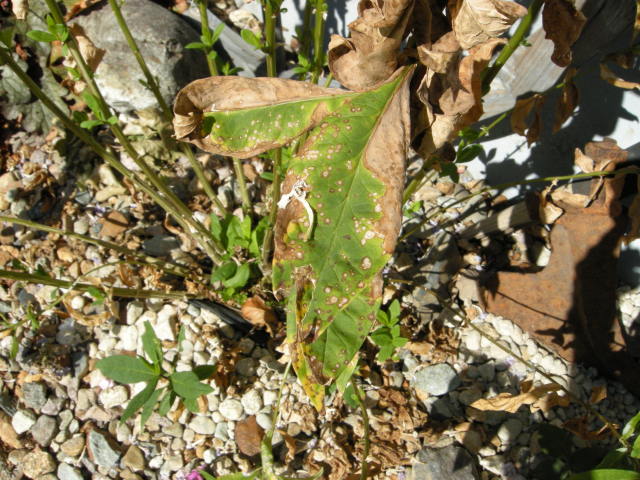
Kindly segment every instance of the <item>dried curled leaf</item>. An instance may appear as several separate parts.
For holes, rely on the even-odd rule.
[[[526,15],[527,9],[515,1],[495,0],[464,0],[453,21],[453,30],[462,48],[468,49],[497,37],[504,33],[517,19]]]
[[[394,249],[400,226],[404,165],[409,136],[408,87],[413,68],[397,70],[388,82],[373,90],[359,93],[318,87],[300,82],[276,79],[249,79],[234,77],[217,77],[193,82],[179,93],[174,107],[176,135],[212,152],[241,157],[256,155],[268,149],[282,146],[307,133],[297,152],[288,162],[275,229],[274,290],[282,296],[288,296],[287,329],[295,369],[302,384],[318,409],[322,408],[324,384],[349,378],[357,360],[357,353],[369,332],[377,310],[382,290],[380,272]]]
[[[627,81],[621,78],[610,69],[605,63],[600,63],[600,74],[601,78],[617,88],[627,89],[629,90],[636,89],[640,90],[640,82]]]
[[[409,0],[392,0],[380,1],[360,0],[358,7],[359,17],[349,25],[351,35],[349,39],[333,34],[329,43],[328,56],[329,67],[335,78],[344,86],[354,91],[363,91],[373,88],[389,79],[398,67],[398,59],[400,47],[414,3]]]
[[[546,0],[542,14],[543,22],[546,38],[552,40],[554,44],[554,50],[552,56],[552,60],[557,66],[566,67],[571,63],[572,56],[571,47],[579,37],[582,30],[586,22],[586,17],[579,11],[575,7],[571,1],[567,0]]]
[[[439,149],[456,136],[459,130],[477,121],[481,116],[483,112],[481,99],[482,95],[481,74],[491,58],[496,47],[505,43],[505,39],[493,39],[471,49],[466,57],[458,56],[455,61],[447,62],[448,70],[444,73],[439,73],[434,70],[428,70],[422,80],[417,93],[424,106],[418,117],[415,133],[425,133],[417,150],[419,154],[426,158]],[[448,43],[451,38],[441,40]]]
[[[573,78],[577,71],[575,68],[571,68],[566,71],[562,92],[557,104],[554,121],[553,134],[560,130],[562,126],[571,116],[578,105],[579,99],[579,94],[578,89],[573,80]]]
[[[273,309],[266,305],[263,299],[257,296],[253,296],[243,303],[241,310],[242,317],[253,325],[258,328],[265,328],[272,336],[274,332],[274,327],[277,319]]]
[[[544,102],[544,95],[536,94],[530,97],[518,100],[511,115],[511,125],[513,132],[526,137],[528,146],[538,139],[541,131],[541,112]],[[532,111],[534,114],[533,120],[529,123],[528,118]]]
[[[532,411],[541,410],[545,412],[554,407],[560,405],[568,406],[569,400],[567,397],[560,397],[556,392],[562,388],[557,384],[549,384],[532,387],[531,381],[526,381],[521,384],[521,393],[516,395],[508,393],[502,393],[494,397],[487,399],[480,399],[472,403],[470,407],[483,411],[504,411],[512,413],[516,413],[522,405],[529,405]]]

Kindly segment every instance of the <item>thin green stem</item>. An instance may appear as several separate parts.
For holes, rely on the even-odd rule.
[[[208,19],[208,13],[207,4],[206,0],[198,0],[197,2],[199,10],[201,22],[201,30],[202,36],[206,38],[210,33],[210,29]],[[219,76],[217,65],[214,58],[209,55],[212,50],[209,46],[205,46],[204,51],[211,76]]]
[[[434,212],[425,218],[417,225],[412,229],[404,234],[399,238],[399,242],[404,240],[420,229],[423,225],[444,212],[479,195],[495,190],[504,190],[512,187],[532,184],[584,179],[597,177],[614,176],[640,173],[640,168],[633,166],[632,166],[613,171],[600,171],[569,175],[538,178],[518,181],[508,182],[494,186],[488,186],[459,199],[456,199],[449,203],[440,207]]]
[[[0,269],[0,278],[17,281],[22,281],[37,284],[47,285],[62,288],[71,289],[82,292],[88,292],[96,287],[91,284],[76,284],[72,281],[61,280],[42,275],[33,274],[24,272],[19,272]],[[107,287],[110,294],[115,297],[128,298],[155,298],[178,299],[192,299],[197,298],[197,295],[182,291],[163,292],[159,291],[142,289],[133,289],[117,287]]]
[[[160,205],[171,214],[186,232],[194,237],[211,258],[214,263],[219,264],[221,260],[221,253],[222,249],[215,241],[205,227],[194,219],[193,214],[181,200],[166,185],[138,154],[118,124],[111,124],[110,129],[127,153],[141,170],[147,179],[158,192],[163,201]],[[96,99],[102,114],[106,118],[111,118],[111,111],[96,83],[93,75],[81,54],[76,39],[70,34],[66,44],[90,92]],[[66,26],[63,16],[55,0],[45,0],[55,22]]]
[[[362,464],[360,476],[360,480],[365,480],[368,475],[368,466],[367,459],[369,455],[370,447],[370,425],[367,411],[362,392],[360,390],[352,374],[351,382],[357,402],[360,408],[362,414],[364,427],[363,448]]]
[[[86,243],[95,245],[106,249],[110,249],[124,255],[139,259],[142,263],[150,265],[161,269],[167,273],[183,277],[189,276],[189,271],[184,267],[170,263],[155,257],[148,256],[143,254],[126,248],[114,243],[97,239],[71,231],[63,230],[45,225],[35,222],[18,218],[5,216],[0,216],[0,222],[4,222],[11,223],[43,231],[60,235],[64,237],[73,238]]]
[[[317,84],[324,68],[325,59],[324,44],[325,16],[327,7],[325,0],[315,0],[315,19],[313,35],[314,45],[314,56],[312,77],[311,81]]]
[[[140,51],[138,46],[129,29],[117,0],[108,0],[117,21],[124,35],[128,45],[145,77],[146,83],[156,99],[160,108],[162,114],[166,122],[171,124],[173,120],[173,113],[161,94],[158,83],[150,71],[146,62]],[[207,195],[212,202],[222,213],[226,212],[224,207],[216,195],[207,178],[201,165],[197,160],[190,146],[183,142],[180,142],[180,147],[187,157],[190,164]],[[206,10],[205,2],[200,2],[201,5],[205,5]],[[206,11],[204,16],[206,20]]]
[[[280,174],[282,157],[282,153],[281,149],[273,150],[273,178],[271,196],[272,202],[269,214],[269,224],[270,228],[267,229],[264,237],[262,251],[263,256],[262,259],[263,271],[268,271],[271,269],[268,267],[273,247],[275,222],[277,217],[278,207],[278,202],[280,198],[281,190],[281,183],[282,179]]]
[[[527,13],[522,19],[515,32],[498,56],[495,62],[487,69],[482,74],[482,91],[483,95],[489,92],[491,83],[510,57],[521,44],[525,36],[529,31],[532,24],[536,18],[545,0],[534,0],[529,7]]]
[[[263,2],[264,25],[265,33],[265,46],[267,57],[266,56],[267,75],[270,77],[277,77],[276,40],[276,29],[279,13],[279,6],[282,0],[262,0]]]
[[[242,166],[242,160],[238,158],[233,158],[233,164],[236,177],[241,196],[242,202],[242,208],[244,213],[248,215],[251,213],[251,203],[244,173]]]

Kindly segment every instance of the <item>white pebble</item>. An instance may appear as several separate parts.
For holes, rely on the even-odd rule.
[[[271,415],[265,413],[261,413],[256,416],[256,423],[266,431],[270,430],[272,427],[272,420]]]
[[[75,310],[81,310],[85,307],[86,301],[84,297],[80,295],[76,295],[71,299],[70,303],[71,307]]]
[[[514,444],[517,438],[522,431],[523,425],[521,421],[515,418],[511,418],[506,421],[499,427],[497,435],[503,444]]]
[[[36,420],[36,415],[32,412],[28,410],[17,410],[13,416],[11,421],[14,431],[19,435],[27,431],[35,424]]]
[[[121,342],[120,349],[128,351],[136,351],[138,344],[138,331],[136,327],[132,325],[131,326],[127,325],[128,326],[122,326],[119,333],[120,342]]]
[[[269,406],[274,404],[277,400],[277,392],[270,390],[265,390],[263,393],[263,403],[265,406]]]
[[[205,416],[195,416],[191,421],[188,426],[192,430],[196,433],[206,435],[212,435],[215,431],[215,423],[209,417]]]
[[[132,301],[127,305],[126,314],[126,321],[128,325],[133,325],[138,319],[142,314],[144,310],[144,304],[139,301]]]
[[[469,350],[474,351],[479,351],[481,342],[481,336],[479,332],[475,330],[470,330],[466,336],[466,345]]]
[[[243,408],[242,404],[238,400],[232,399],[226,399],[219,405],[219,410],[220,414],[228,420],[236,421],[242,418],[243,412]]]
[[[175,341],[176,337],[175,332],[175,320],[177,319],[175,308],[169,305],[165,305],[160,311],[157,316],[157,321],[154,329],[157,337],[161,340]]]
[[[121,406],[127,401],[128,397],[128,393],[126,387],[119,385],[102,391],[99,395],[99,399],[101,404],[107,409],[112,408],[117,406]]]
[[[245,411],[249,415],[253,415],[257,413],[261,410],[262,406],[262,400],[261,396],[255,389],[251,389],[244,394],[241,400],[242,405]]]

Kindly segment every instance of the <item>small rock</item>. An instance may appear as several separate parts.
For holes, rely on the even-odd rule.
[[[99,396],[100,403],[107,409],[110,409],[118,406],[122,406],[128,399],[128,393],[127,388],[121,385],[116,386],[102,391]]]
[[[26,407],[39,411],[40,411],[46,402],[47,398],[47,388],[45,384],[38,382],[30,382],[22,385],[23,401]]]
[[[70,306],[75,310],[82,310],[86,304],[86,301],[84,296],[80,295],[77,295],[72,298],[70,302]]]
[[[121,455],[117,450],[112,447],[106,435],[96,430],[91,430],[88,435],[87,446],[90,456],[97,465],[106,468],[111,468],[115,466],[119,460]]]
[[[219,407],[219,411],[227,420],[236,421],[242,418],[243,412],[243,407],[241,403],[237,400],[228,398],[221,403]]]
[[[35,424],[31,427],[30,431],[34,440],[43,447],[48,447],[57,432],[57,422],[53,417],[42,415],[37,420]]]
[[[144,455],[140,449],[140,448],[134,445],[131,445],[125,454],[122,460],[123,464],[130,469],[135,472],[144,470],[145,466],[145,462]]]
[[[25,455],[21,463],[23,474],[32,479],[36,480],[40,480],[45,474],[50,473],[56,470],[57,465],[53,457],[47,452],[36,449],[36,450]]]
[[[166,459],[162,467],[161,466],[161,471],[168,472],[173,472],[181,469],[184,465],[184,461],[181,455],[169,455]]]
[[[478,370],[482,379],[486,382],[489,382],[493,380],[495,376],[495,366],[493,362],[488,362],[479,366]]]
[[[17,410],[12,419],[11,423],[15,432],[19,435],[27,431],[35,424],[37,419],[35,414],[29,410]]]
[[[48,415],[55,416],[59,414],[63,407],[66,399],[59,397],[49,397],[41,409],[41,413]]]
[[[140,301],[132,301],[127,305],[126,312],[126,323],[129,325],[133,325],[136,321],[141,316],[144,311],[144,303]]]
[[[257,367],[257,363],[255,359],[251,358],[242,358],[237,362],[236,367],[236,371],[241,375],[245,377],[250,377],[256,374]]]
[[[216,425],[215,430],[214,436],[218,439],[224,442],[225,442],[229,439],[228,426],[226,422],[221,422]]]
[[[74,436],[60,445],[60,450],[65,454],[71,457],[78,457],[82,452],[85,446],[85,440],[83,435],[78,434]]]
[[[143,248],[146,253],[153,256],[169,256],[172,250],[180,248],[180,242],[175,237],[168,235],[157,235],[149,239],[148,239],[143,242]]]
[[[126,326],[122,326],[119,333],[119,336],[121,344],[120,346],[122,350],[131,351],[136,351],[138,344],[138,332],[137,328],[133,325],[128,325]]]
[[[197,415],[191,421],[188,426],[195,432],[199,434],[206,435],[210,435],[214,434],[216,426],[215,424],[209,417]]]
[[[272,426],[272,416],[265,413],[259,413],[256,417],[256,421],[258,425],[266,431],[270,430]]]
[[[11,419],[4,412],[0,411],[0,441],[2,442],[12,449],[20,449],[23,445],[13,427],[11,423]]]
[[[175,323],[177,316],[175,308],[169,305],[166,305],[158,312],[156,324],[154,328],[157,337],[161,340],[176,341],[176,336],[175,332],[176,328]]]
[[[70,465],[63,462],[58,465],[57,474],[59,480],[83,480],[84,478],[80,472],[80,471]]]
[[[87,218],[83,216],[84,217],[81,217],[73,223],[73,231],[78,234],[83,235],[87,234],[89,230],[90,226],[89,222]]]
[[[439,449],[425,448],[419,451],[417,455],[418,463],[413,466],[409,477],[410,480],[441,480],[445,479],[466,480],[477,480],[479,477],[473,459],[465,449],[452,445]]]
[[[460,384],[460,380],[455,370],[447,363],[432,365],[419,369],[414,373],[413,384],[415,389],[428,394],[438,396],[443,395],[457,388]]]
[[[258,413],[262,408],[262,397],[259,392],[254,389],[251,389],[244,394],[241,399],[241,402],[245,412],[249,415],[254,415]]]
[[[480,344],[481,340],[481,336],[479,332],[475,330],[469,330],[466,336],[466,345],[469,350],[474,351],[478,351],[481,349]]]
[[[508,418],[499,428],[497,433],[498,437],[503,444],[507,445],[514,444],[519,434],[522,432],[523,426],[522,422],[516,418]]]
[[[116,237],[127,230],[129,227],[128,219],[121,213],[117,211],[111,211],[98,221],[102,226],[100,233],[101,236]]]

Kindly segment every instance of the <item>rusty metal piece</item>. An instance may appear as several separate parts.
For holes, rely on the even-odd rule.
[[[602,189],[592,204],[586,208],[565,207],[565,212],[554,225],[550,237],[552,254],[547,267],[535,273],[520,271],[499,272],[486,282],[483,297],[487,311],[504,317],[513,321],[543,344],[551,348],[567,360],[596,366],[600,371],[620,380],[634,393],[640,394],[640,383],[636,381],[640,363],[629,354],[616,312],[617,263],[620,243],[625,231],[627,220],[618,201],[625,177],[606,178]],[[587,144],[586,154],[594,159],[612,159],[606,170],[613,170],[616,164],[626,160],[627,154],[611,140]]]

